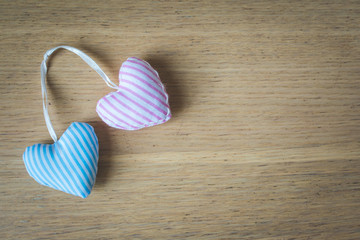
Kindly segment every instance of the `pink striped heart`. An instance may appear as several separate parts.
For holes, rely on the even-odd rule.
[[[130,57],[121,66],[119,74],[119,87],[118,91],[109,94],[99,100],[97,105],[96,110],[101,119],[111,127],[127,130],[135,130],[160,124],[165,122],[172,118],[168,101],[168,96],[157,72],[152,68],[150,64],[145,61],[134,57]]]

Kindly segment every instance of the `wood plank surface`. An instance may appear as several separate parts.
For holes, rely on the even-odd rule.
[[[360,1],[220,1],[210,0],[188,1],[0,1],[0,104],[0,239],[360,239]],[[122,62],[132,55],[143,58],[156,68],[169,93],[173,118],[165,124],[137,131],[124,131],[107,127],[95,113],[96,101],[111,91],[97,74],[77,56],[62,49],[51,58],[48,82],[51,118],[58,136],[75,120],[93,125],[100,141],[99,171],[94,189],[86,200],[39,185],[27,173],[21,158],[25,147],[38,143],[52,143],[43,119],[40,85],[40,65],[45,51],[58,45],[69,45],[79,48],[95,60],[114,82],[118,82],[117,75]]]

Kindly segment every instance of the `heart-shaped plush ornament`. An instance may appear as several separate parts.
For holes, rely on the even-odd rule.
[[[64,192],[85,198],[89,195],[95,182],[98,167],[99,149],[98,140],[94,131],[93,127],[86,123],[73,122],[58,141],[53,144],[37,144],[27,147],[23,155],[23,159],[27,170],[30,176],[34,178],[38,183]]]
[[[152,68],[150,64],[145,61],[134,57],[130,57],[121,65],[119,76],[119,86],[118,91],[109,94],[99,100],[97,105],[96,110],[101,119],[111,127],[127,130],[135,130],[160,124],[165,122],[172,118],[168,101],[168,96],[157,72]]]

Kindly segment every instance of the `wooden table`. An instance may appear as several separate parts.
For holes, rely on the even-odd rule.
[[[360,1],[352,1],[85,1],[2,1],[0,5],[1,55],[0,66],[1,133],[0,138],[0,234],[2,239],[360,239]],[[57,52],[51,60],[48,83],[51,119],[59,136],[74,121],[86,122],[94,126],[100,142],[99,170],[94,190],[86,200],[39,185],[27,173],[21,158],[25,147],[37,143],[52,143],[43,119],[39,67],[46,50],[61,44],[77,47],[92,57],[116,83],[120,64],[130,56],[142,57],[156,68],[169,93],[173,118],[165,124],[137,131],[124,131],[107,127],[95,113],[96,101],[112,90],[78,56],[63,50]]]

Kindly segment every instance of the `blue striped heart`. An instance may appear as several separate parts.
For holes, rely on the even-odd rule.
[[[95,182],[99,155],[99,149],[98,140],[94,131],[93,127],[86,123],[73,122],[58,141],[53,144],[37,144],[27,147],[23,155],[23,159],[27,170],[30,176],[36,180],[40,184],[71,194],[85,198],[89,195]]]

